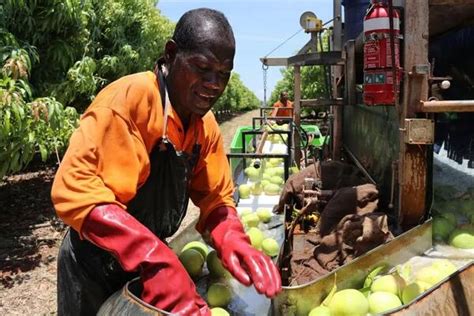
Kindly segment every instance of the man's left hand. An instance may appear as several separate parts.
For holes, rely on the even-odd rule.
[[[206,222],[206,226],[209,230],[212,241],[224,267],[240,282],[248,287],[253,283],[258,293],[265,295],[270,298],[278,294],[281,290],[281,278],[277,268],[269,257],[251,246],[248,236],[246,235],[234,209],[229,207],[220,207],[212,212]]]

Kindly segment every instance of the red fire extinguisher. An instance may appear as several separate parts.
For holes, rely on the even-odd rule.
[[[395,88],[398,94],[401,76],[399,47],[400,45],[400,17],[398,11],[394,9],[392,11],[392,28],[393,36],[390,36],[390,11],[385,1],[376,0],[372,0],[372,4],[364,18],[364,77],[363,100],[366,105],[384,105],[395,104]],[[392,65],[392,48],[394,52],[394,65]],[[391,46],[391,38],[393,39],[395,45]],[[395,75],[396,85],[394,85],[394,73]]]

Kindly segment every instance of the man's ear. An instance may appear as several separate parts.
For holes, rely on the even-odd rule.
[[[168,40],[165,45],[165,60],[167,64],[172,63],[176,56],[178,49],[178,47],[174,40]]]

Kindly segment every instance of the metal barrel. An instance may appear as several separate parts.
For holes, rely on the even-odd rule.
[[[141,290],[141,284],[137,278],[126,283],[123,288],[112,295],[104,302],[97,314],[99,316],[109,316],[113,315],[130,316],[157,316],[172,315],[171,313],[158,309],[151,305],[141,300],[139,297]]]

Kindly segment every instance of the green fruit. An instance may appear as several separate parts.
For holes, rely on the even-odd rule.
[[[251,208],[249,207],[243,207],[238,209],[239,216],[240,218],[244,217],[244,216],[252,213],[253,212]]]
[[[261,249],[262,241],[264,240],[264,236],[262,232],[258,228],[254,227],[251,227],[246,233],[249,237],[252,245],[255,249],[259,250]]]
[[[232,294],[230,290],[225,284],[221,283],[215,283],[210,285],[207,292],[207,300],[209,304],[213,307],[222,307],[227,306],[230,302],[232,298]]]
[[[248,227],[257,227],[260,221],[258,216],[256,213],[252,213],[242,217],[242,222]]]
[[[321,306],[316,307],[312,309],[308,315],[309,316],[330,316],[330,310],[328,307],[324,306],[321,305]]]
[[[383,292],[377,292],[370,294],[368,299],[369,305],[369,309],[370,313],[375,314],[379,314],[392,309],[398,307],[402,305],[402,303],[397,295],[391,293]]]
[[[192,249],[196,250],[200,252],[204,259],[206,259],[207,256],[209,251],[208,246],[202,242],[198,241],[192,241],[188,243],[182,248],[181,253],[184,251],[188,249]]]
[[[472,230],[464,229],[455,229],[451,234],[449,240],[449,244],[453,246],[454,247],[464,249],[473,249],[474,247],[474,233]]]
[[[263,189],[264,190],[266,185],[267,185],[271,182],[268,180],[264,179],[260,181],[261,185],[261,186]]]
[[[401,291],[402,286],[403,288],[403,279],[397,275],[383,275],[383,276],[376,278],[373,282],[371,286],[371,292],[384,292],[391,293],[395,295],[398,295]]]
[[[252,165],[251,167],[247,167],[244,171],[245,175],[252,181],[258,181],[260,178],[260,170],[255,168]]]
[[[440,217],[445,219],[449,221],[452,225],[452,226],[456,226],[457,224],[457,219],[455,214],[453,213],[449,213],[445,212],[445,213],[440,214]]]
[[[433,219],[432,224],[433,237],[438,240],[444,240],[448,238],[450,233],[454,228],[454,226],[449,220],[442,217],[437,217]]]
[[[269,208],[257,208],[256,213],[259,218],[263,223],[267,223],[271,220],[272,214],[272,213]]]
[[[202,270],[204,263],[204,258],[198,250],[192,249],[186,249],[188,250],[184,250],[179,256],[179,259],[190,276],[193,278],[199,277],[202,271]]]
[[[290,175],[298,173],[299,171],[298,167],[294,166],[289,168],[289,173]]]
[[[267,169],[264,172],[264,176],[266,173],[267,177],[263,177],[266,179],[270,179],[275,176],[277,176],[276,169],[273,167],[269,168],[265,168]]]
[[[421,281],[417,281],[408,285],[403,289],[402,296],[402,300],[403,304],[407,304],[414,300],[417,297],[431,287],[431,285],[425,282]]]
[[[225,309],[218,307],[213,307],[215,308],[211,308],[211,316],[230,316],[229,311],[228,313]]]
[[[270,183],[264,187],[264,193],[267,195],[279,195],[280,193],[280,188],[277,184],[271,183]]]
[[[240,198],[245,199],[250,197],[251,190],[251,186],[246,184],[241,184],[239,187],[239,194]]]
[[[226,270],[222,264],[221,260],[219,259],[216,251],[212,250],[208,255],[207,258],[206,263],[210,274],[215,277],[226,277],[230,276],[230,273]]]
[[[468,218],[471,224],[474,224],[474,213],[472,213],[468,215]]]
[[[369,310],[369,305],[368,301],[364,295],[360,292],[354,289],[345,289],[335,293],[329,304],[329,307],[331,316],[366,316]]]
[[[260,195],[263,191],[263,187],[262,187],[260,182],[256,182],[252,184],[251,193],[252,195],[256,196]]]
[[[439,260],[435,260],[432,264],[432,267],[436,269],[441,273],[446,276],[448,276],[457,271],[457,267],[451,262],[449,260],[443,259],[437,259]]]
[[[273,176],[272,178],[271,176],[270,182],[274,184],[279,185],[284,184],[284,181],[282,177],[278,176]]]
[[[281,158],[269,158],[268,162],[272,165],[276,167],[277,166],[279,166],[282,162],[283,164],[283,159]]]
[[[441,272],[437,269],[432,266],[427,266],[429,267],[424,267],[419,270],[416,274],[416,279],[417,281],[421,281],[431,285],[431,286],[436,284],[442,280],[447,276]]]
[[[261,247],[264,253],[269,256],[272,257],[277,256],[279,253],[279,244],[272,238],[265,238],[261,243]]]
[[[274,168],[275,172],[275,175],[278,176],[283,177],[284,175],[284,168],[282,167],[276,167]]]

